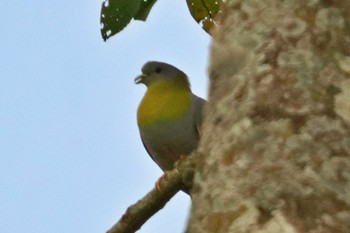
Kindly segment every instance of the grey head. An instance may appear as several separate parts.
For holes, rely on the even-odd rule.
[[[171,65],[163,62],[154,61],[150,61],[143,65],[142,70],[142,74],[138,76],[134,80],[136,84],[142,83],[148,86],[157,81],[162,80],[166,80],[170,81],[173,80],[177,80],[176,82],[184,84],[189,87],[190,87],[190,83],[189,83],[187,75],[185,73],[174,66]]]

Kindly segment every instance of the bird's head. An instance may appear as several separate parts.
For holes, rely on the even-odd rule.
[[[161,62],[154,61],[150,61],[145,64],[142,68],[142,74],[138,76],[134,80],[136,84],[142,83],[149,87],[153,85],[153,84],[162,83],[170,85],[174,85],[175,87],[182,88],[190,89],[190,84],[187,75],[183,72],[175,67],[169,64]]]

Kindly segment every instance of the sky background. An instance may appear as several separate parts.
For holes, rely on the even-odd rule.
[[[146,61],[157,60],[171,63],[184,71],[190,78],[193,92],[206,99],[208,53],[210,38],[191,17],[185,1],[159,0],[154,6],[146,22],[133,21],[120,33],[105,42],[101,39],[99,19],[102,0],[48,1],[27,0],[18,2],[5,0],[0,3],[0,225],[2,233],[16,232],[37,233],[106,232],[121,216],[127,207],[135,202],[148,192],[162,173],[147,154],[142,145],[136,124],[136,109],[146,89],[143,85],[135,85],[133,81]],[[187,195],[179,193],[159,212],[137,232],[152,232],[178,233],[183,231],[191,202]]]

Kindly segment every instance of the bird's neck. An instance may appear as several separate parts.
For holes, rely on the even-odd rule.
[[[140,127],[146,127],[151,124],[158,122],[165,122],[169,121],[174,120],[188,112],[190,107],[191,95],[190,87],[185,83],[181,83],[173,81],[165,80],[167,81],[160,80],[148,86],[147,90],[138,108],[137,117],[137,122]]]

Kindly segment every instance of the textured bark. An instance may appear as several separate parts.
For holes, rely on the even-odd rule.
[[[222,7],[222,12],[217,20],[219,25],[213,35],[209,72],[210,80],[209,103],[207,107],[199,152],[204,155],[196,173],[192,195],[193,205],[187,231],[191,233],[244,232],[266,233],[303,232],[325,233],[350,232],[350,1],[346,0],[243,0],[227,0]]]

